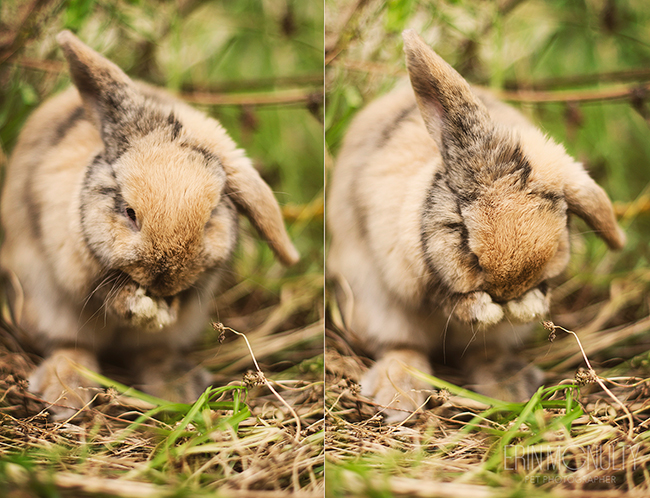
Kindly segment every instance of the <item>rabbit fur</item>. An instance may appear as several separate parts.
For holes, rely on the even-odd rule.
[[[85,45],[67,30],[56,37],[67,59],[74,86],[43,104],[27,121],[8,165],[1,208],[5,236],[0,257],[3,270],[17,279],[24,297],[19,324],[43,349],[47,357],[30,378],[30,389],[51,402],[77,409],[90,401],[92,383],[81,374],[75,364],[97,371],[99,356],[112,354],[131,366],[136,383],[151,394],[183,402],[193,401],[208,384],[207,372],[188,363],[183,355],[207,324],[211,300],[230,261],[237,238],[239,211],[246,215],[285,265],[295,263],[299,257],[285,230],[279,207],[270,189],[219,123],[164,91],[132,80],[118,67]],[[60,417],[74,413],[69,409],[53,407]]]
[[[613,250],[623,247],[625,237],[617,225],[608,196],[566,152],[512,108],[495,99],[489,92],[471,86],[410,29],[403,33],[409,81],[369,105],[355,117],[344,140],[332,178],[327,205],[328,225],[331,238],[326,269],[337,287],[346,326],[377,361],[361,381],[362,392],[386,407],[388,419],[401,420],[424,402],[426,385],[406,372],[404,364],[431,374],[430,356],[440,355],[445,362],[457,362],[466,374],[470,387],[482,393],[506,400],[526,400],[542,382],[541,372],[512,354],[532,328],[527,324],[549,312],[549,280],[561,273],[569,261],[569,213],[582,217]]]

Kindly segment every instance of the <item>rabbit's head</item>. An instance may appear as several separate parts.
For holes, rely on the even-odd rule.
[[[441,292],[447,296],[448,310],[461,320],[488,324],[497,322],[507,313],[517,320],[527,321],[547,310],[547,280],[559,274],[566,266],[569,256],[568,216],[572,213],[584,219],[611,248],[618,249],[624,245],[624,235],[617,225],[608,196],[566,152],[531,125],[509,126],[498,116],[504,105],[486,107],[463,78],[424,43],[415,32],[408,30],[404,32],[407,67],[418,105],[428,131],[440,152],[443,162],[430,186],[422,217],[421,241],[429,270]]]
[[[56,37],[69,63],[72,78],[83,100],[85,117],[95,124],[104,145],[87,168],[81,192],[81,230],[88,246],[106,269],[124,272],[154,296],[172,296],[192,285],[201,273],[217,267],[230,258],[236,239],[238,209],[248,216],[282,262],[290,264],[298,260],[298,255],[286,233],[279,208],[270,189],[217,122],[174,102],[172,98],[158,99],[133,82],[115,65],[86,46],[67,30]]]

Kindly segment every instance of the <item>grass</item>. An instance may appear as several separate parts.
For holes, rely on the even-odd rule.
[[[647,8],[640,2],[574,2],[529,0],[429,2],[411,0],[342,2],[326,1],[326,166],[331,168],[350,120],[364,105],[390,89],[405,73],[400,32],[412,27],[471,82],[487,86],[519,108],[570,152],[609,193],[629,241],[623,250],[614,254],[578,220],[572,222],[572,259],[566,272],[556,283],[551,311],[553,343],[541,323],[535,341],[522,353],[546,370],[546,383],[528,403],[503,403],[460,388],[464,381],[461,373],[443,365],[436,366],[436,377],[421,377],[431,385],[429,409],[421,409],[400,425],[385,425],[380,414],[382,408],[360,395],[358,382],[371,361],[349,340],[333,295],[327,298],[329,318],[326,327],[326,496],[540,497],[646,496],[650,487],[648,426],[649,345],[650,167],[650,133],[645,92],[649,82],[650,37]]]
[[[25,120],[44,99],[70,84],[67,70],[53,37],[66,28],[135,77],[167,88],[219,120],[250,157],[279,200],[291,236],[302,256],[300,264],[285,270],[245,222],[228,287],[214,302],[214,320],[224,326],[215,330],[207,322],[204,340],[191,355],[213,373],[214,386],[191,405],[171,404],[128,388],[119,370],[106,370],[107,377],[94,377],[102,387],[94,391],[94,401],[79,419],[57,423],[48,418],[47,405],[27,390],[26,377],[40,359],[15,326],[3,302],[0,335],[0,486],[3,496],[79,497],[222,496],[321,496],[323,488],[323,192],[322,118],[323,6],[313,2],[283,2],[248,0],[233,2],[185,0],[179,2],[84,0],[65,2],[50,0],[10,1],[0,3],[0,164],[9,156]]]

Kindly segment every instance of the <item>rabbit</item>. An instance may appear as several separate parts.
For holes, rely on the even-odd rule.
[[[616,221],[610,200],[579,163],[514,109],[501,102],[485,90],[472,87],[412,30],[405,30],[403,36],[410,85],[404,81],[386,95],[371,103],[355,117],[347,132],[334,168],[327,200],[327,217],[330,240],[326,269],[335,285],[345,326],[376,361],[361,380],[361,392],[386,408],[384,415],[390,421],[401,421],[425,402],[427,385],[406,372],[404,364],[431,375],[431,358],[456,363],[473,390],[499,399],[520,401],[529,398],[543,381],[542,371],[519,358],[515,352],[532,329],[531,323],[549,312],[549,280],[561,274],[569,261],[569,218],[572,213],[584,219],[613,250],[622,248],[626,240]]]
[[[29,378],[30,390],[57,406],[52,407],[55,417],[66,418],[91,401],[93,383],[83,375],[77,365],[99,372],[99,359],[118,358],[132,370],[133,382],[148,393],[174,401],[192,403],[209,384],[208,372],[191,364],[184,356],[208,323],[211,298],[218,292],[237,241],[239,212],[246,215],[283,264],[291,265],[300,258],[285,229],[281,212],[271,190],[219,123],[161,89],[131,80],[122,70],[83,43],[69,31],[61,31],[56,38],[65,55],[74,85],[38,108],[26,123],[8,165],[1,205],[1,218],[5,234],[0,256],[1,269],[17,281],[22,300],[19,325],[43,350],[45,359]]]

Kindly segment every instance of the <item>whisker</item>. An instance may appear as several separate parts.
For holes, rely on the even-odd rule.
[[[457,300],[450,312],[443,332],[442,342],[443,350],[443,361],[446,365],[446,340],[447,334],[451,319],[455,310],[459,303],[459,300]]]
[[[110,284],[115,282],[119,277],[119,275],[112,273],[107,274],[86,298],[83,305],[78,318],[77,334],[79,330],[87,325],[97,313],[97,310],[82,325],[81,321],[83,314],[91,300],[94,295],[102,288]]]
[[[103,310],[104,316],[104,328],[107,324],[108,319],[107,315],[108,307],[114,300],[118,294],[119,290],[128,282],[130,278],[128,275],[121,273],[113,273],[110,280],[105,279],[106,282],[102,285],[106,285],[110,282],[112,285],[99,307],[86,321],[82,326],[82,328],[99,315]]]
[[[89,294],[84,301],[81,311],[80,315],[81,315],[92,298],[100,289],[109,283],[114,279],[116,279],[120,276],[113,273],[110,273],[105,276],[93,290]]]
[[[461,357],[464,357],[465,354],[471,344],[476,338],[477,332],[478,332],[474,327],[474,322],[470,322],[471,329],[472,333],[472,335],[468,341],[463,351],[462,352]],[[485,333],[484,335],[484,347],[485,345]]]

